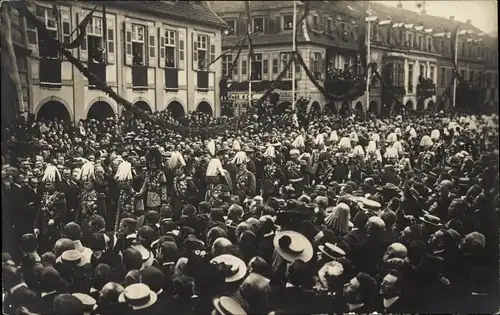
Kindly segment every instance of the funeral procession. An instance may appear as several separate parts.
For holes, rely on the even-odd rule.
[[[0,0],[1,13],[2,307],[2,315],[193,315],[470,314],[500,314],[500,267],[498,27],[497,1],[489,0],[214,1],[162,0],[152,1]]]

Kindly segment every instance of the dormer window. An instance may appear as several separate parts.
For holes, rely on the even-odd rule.
[[[227,20],[225,21],[229,28],[228,31],[227,35],[235,35],[236,33],[236,20]]]
[[[286,31],[293,30],[293,15],[287,15],[283,16],[283,30],[288,30]]]
[[[260,33],[258,32],[263,32],[264,28],[264,19],[261,17],[257,17],[259,18],[253,18],[253,32]]]
[[[313,29],[317,31],[318,29],[319,31],[319,17],[317,15],[313,15]]]

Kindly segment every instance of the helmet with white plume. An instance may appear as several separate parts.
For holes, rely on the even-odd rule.
[[[179,151],[176,151],[172,153],[169,160],[169,168],[172,169],[176,169],[180,167],[186,166],[186,163],[182,155]]]
[[[46,168],[43,176],[42,179],[43,182],[48,182],[57,183],[61,180],[61,176],[59,171],[56,166],[48,164]]]
[[[298,135],[293,142],[292,145],[295,148],[304,148],[305,146],[305,144],[304,139],[302,135]]]
[[[93,162],[87,162],[81,167],[79,176],[77,178],[83,182],[91,181],[95,180],[95,166]]]
[[[398,140],[397,135],[395,133],[391,133],[387,136],[386,140],[387,142],[392,143]]]
[[[357,134],[354,130],[352,133],[351,131],[350,137],[349,135],[350,140],[356,143],[357,143],[359,139]]]
[[[392,147],[387,149],[384,155],[384,158],[389,159],[397,159],[398,157],[398,153],[397,148]]]
[[[233,142],[232,146],[232,150],[236,152],[241,151],[241,147],[239,141],[235,139]]]
[[[440,134],[439,130],[436,129],[432,130],[432,131],[430,136],[433,141],[439,140],[440,136]]]
[[[380,140],[380,135],[378,133],[374,133],[373,135],[372,133],[371,140],[372,140],[376,142],[379,142]]]
[[[275,150],[274,146],[270,145],[266,148],[266,149],[264,153],[263,152],[263,157],[270,158],[274,158],[276,157]]]
[[[421,140],[420,145],[420,146],[425,147],[431,147],[433,145],[433,141],[432,140],[428,135],[424,135]]]
[[[365,154],[365,153],[361,145],[356,145],[353,150],[352,154],[355,156],[364,156]]]
[[[403,147],[400,141],[395,141],[397,142],[394,142],[392,147],[396,149],[398,153],[402,153],[403,151]]]
[[[114,178],[118,181],[129,181],[133,179],[133,174],[132,167],[131,163],[124,161],[119,164],[116,174]]]
[[[415,130],[412,126],[409,132],[410,136],[410,138],[416,138],[417,136],[416,130]]]
[[[401,130],[399,127],[397,128],[395,128],[394,132],[397,136],[401,136],[402,135]]]
[[[335,143],[339,141],[339,138],[336,131],[334,130],[333,130],[330,135],[329,140]]]
[[[319,146],[323,146],[324,144],[324,135],[322,134],[318,134],[315,139],[314,143]]]
[[[372,141],[369,141],[368,145],[365,150],[367,154],[375,153],[375,152],[377,148],[376,143],[374,140],[370,140]]]
[[[246,164],[249,160],[248,156],[247,156],[246,152],[242,151],[238,151],[232,161],[233,163],[237,165]]]
[[[209,163],[207,167],[206,174],[207,177],[214,177],[220,174],[222,174],[223,170],[222,165],[219,159],[217,158],[212,158]]]
[[[342,137],[339,142],[338,146],[342,149],[351,149],[351,139],[348,137]]]

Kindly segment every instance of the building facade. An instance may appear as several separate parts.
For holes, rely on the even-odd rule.
[[[485,92],[483,100],[494,103],[497,95],[495,81],[497,70],[495,40],[484,34],[469,22],[462,22],[428,15],[424,12],[418,13],[399,7],[388,7],[372,1],[369,14],[371,51],[369,60],[379,72],[384,82],[380,82],[373,74],[369,75],[369,101],[365,93],[344,99],[331,99],[315,86],[297,64],[295,77],[297,98],[305,97],[311,99],[310,108],[322,110],[326,107],[369,110],[379,114],[382,109],[394,111],[397,104],[419,111],[436,106],[443,109],[450,108],[452,103],[453,69],[451,42],[451,33],[459,26],[458,70],[466,74],[463,79],[478,78],[477,82]],[[360,61],[357,36],[362,36],[359,26],[366,6],[364,2],[330,1],[309,1],[310,9],[308,17],[298,28],[297,49],[316,78],[326,91],[338,95],[359,82],[357,63]],[[252,99],[258,99],[280,72],[292,49],[293,3],[286,1],[262,2],[251,2],[253,42],[257,58],[256,72],[252,77]],[[212,1],[211,6],[233,31],[222,39],[223,50],[233,47],[247,32],[248,21],[243,1]],[[249,59],[247,44],[235,65],[236,51],[223,58],[222,73],[229,77],[229,98],[248,100]],[[278,86],[281,104],[290,105],[292,73],[288,73]],[[303,14],[304,4],[297,0],[297,19]],[[488,73],[492,76],[490,81],[481,79]],[[486,82],[491,82],[486,90]]]
[[[249,24],[243,1],[211,1],[212,8],[230,27],[231,33],[224,37],[222,41],[223,50],[233,47],[245,35],[250,24],[254,49],[256,57],[256,64],[250,67],[251,62],[248,55],[248,42],[244,46],[238,59],[234,65],[237,55],[236,51],[225,56],[222,63],[222,71],[229,79],[228,97],[235,99],[248,100],[249,79],[251,79],[252,99],[257,100],[270,86],[288,62],[292,49],[293,1],[274,1],[270,2],[258,1],[250,2],[252,19]],[[310,2],[310,13],[302,24],[298,26],[298,35],[296,46],[305,63],[319,84],[328,92],[336,72],[347,72],[353,69],[353,76],[357,69],[357,19],[361,18],[360,12],[347,2],[331,3],[324,1]],[[366,108],[365,100],[361,96],[343,100],[330,100],[311,81],[297,61],[295,68],[295,78],[290,69],[281,81],[277,83],[277,90],[280,96],[278,106],[283,109],[292,104],[292,79],[296,80],[296,98],[310,99],[309,109],[320,111],[327,107],[332,107],[338,110],[343,106],[353,108]],[[304,3],[297,1],[297,21],[304,12]],[[242,107],[237,107],[236,112],[241,111]]]
[[[451,108],[453,101],[453,62],[452,58],[453,31],[458,29],[457,67],[463,83],[467,82],[480,96],[474,99],[481,104],[471,104],[467,106],[487,105],[491,107],[498,103],[498,89],[493,80],[498,72],[496,40],[472,25],[470,20],[463,22],[455,21],[454,17],[444,18],[427,15],[424,11],[418,13],[399,7],[389,7],[372,2],[370,15],[371,31],[371,62],[376,63],[391,91],[404,106],[419,111],[435,106],[444,109]],[[372,79],[370,98],[372,102],[380,101],[384,107],[394,108],[394,100],[378,81]]]
[[[191,111],[200,110],[216,115],[220,114],[219,92],[220,62],[216,62],[207,68],[208,63],[216,58],[221,48],[221,33],[227,27],[203,1],[178,1],[107,2],[104,10],[101,2],[86,1],[58,3],[56,15],[52,3],[41,1],[29,8],[47,28],[52,36],[67,44],[78,37],[78,31],[71,33],[90,11],[94,10],[87,27],[85,37],[79,47],[71,50],[72,54],[85,64],[90,70],[122,97],[146,110],[159,111],[167,109],[180,116]],[[31,52],[28,62],[29,75],[31,82],[29,92],[29,111],[38,117],[55,115],[71,120],[86,118],[102,118],[121,113],[121,107],[107,95],[96,88],[95,82],[90,81],[39,36],[34,26],[24,22],[26,29],[26,43]]]

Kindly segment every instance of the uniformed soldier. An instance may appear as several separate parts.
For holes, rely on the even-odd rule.
[[[270,144],[262,156],[266,159],[266,163],[263,170],[262,182],[261,186],[261,190],[264,200],[266,200],[270,197],[276,197],[279,193],[280,184],[282,177],[281,170],[279,166],[275,161],[276,156],[275,147]]]
[[[66,212],[66,202],[64,194],[58,190],[57,186],[61,179],[61,176],[56,166],[48,165],[45,170],[42,180],[45,184],[44,194],[43,194],[40,207],[37,213],[34,226],[34,234],[39,236],[39,243],[41,252],[50,251],[58,238],[63,226],[67,223]]]
[[[118,201],[118,207],[115,219],[114,228],[115,232],[117,231],[120,220],[126,217],[132,217],[137,219],[144,214],[144,203],[132,186],[132,182],[134,177],[134,173],[132,169],[132,165],[126,161],[122,161],[118,167],[116,174],[114,178],[118,182],[120,191]]]
[[[228,200],[230,196],[233,191],[233,186],[230,174],[222,167],[221,161],[217,158],[212,158],[209,163],[207,167],[206,174],[208,187],[206,192],[205,201],[209,201],[213,207],[218,207],[225,203],[224,202]],[[215,156],[215,144],[213,140],[208,143],[208,150],[211,156]]]
[[[183,207],[186,203],[195,203],[198,194],[198,190],[194,182],[192,177],[187,175],[185,171],[186,162],[180,152],[176,151],[171,156],[169,162],[169,168],[174,171],[174,175],[172,193],[172,208],[174,212],[174,218],[179,218],[181,214],[180,212]]]
[[[236,176],[235,190],[235,194],[240,197],[240,202],[242,202],[248,198],[253,198],[256,192],[256,182],[255,175],[248,170],[248,164],[249,159],[244,151],[239,151],[236,155],[233,161],[237,166],[238,170]]]
[[[139,195],[145,198],[145,210],[148,211],[152,210],[159,211],[162,205],[168,202],[167,189],[167,182],[165,173],[162,170],[163,157],[159,147],[155,146],[150,149],[146,156],[147,168],[147,174]]]

